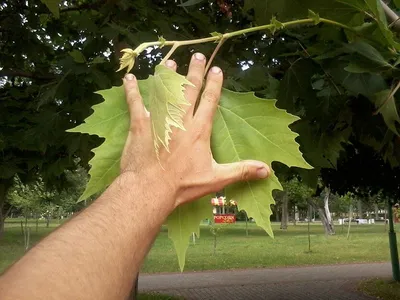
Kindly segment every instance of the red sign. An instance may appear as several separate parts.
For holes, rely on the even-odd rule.
[[[214,215],[214,222],[217,223],[235,223],[236,221],[236,216],[233,214],[224,214],[220,215]]]

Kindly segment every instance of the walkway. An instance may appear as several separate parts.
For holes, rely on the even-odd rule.
[[[357,264],[339,265],[296,267],[264,269],[255,269],[199,272],[158,274],[154,275],[141,275],[139,279],[139,291],[152,291],[170,295],[181,295],[187,300],[221,300],[225,299],[232,300],[250,299],[289,300],[315,299],[322,300],[366,300],[375,298],[362,295],[355,290],[358,281],[372,277],[391,277],[391,265],[387,263],[375,263],[371,264]]]

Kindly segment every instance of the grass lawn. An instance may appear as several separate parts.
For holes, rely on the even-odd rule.
[[[184,298],[179,297],[179,298],[177,297],[165,295],[159,294],[153,293],[155,294],[139,294],[137,298],[137,300],[181,300]]]
[[[393,300],[400,300],[400,283],[387,279],[369,279],[371,280],[366,280],[360,283],[358,289],[364,293],[371,296],[377,297],[378,299]]]
[[[194,271],[224,269],[270,267],[326,264],[389,261],[388,236],[383,225],[352,225],[352,232],[349,240],[346,239],[346,230],[342,231],[342,227],[336,226],[337,235],[326,237],[320,224],[312,224],[311,229],[312,252],[308,254],[307,226],[303,225],[292,226],[286,231],[279,230],[279,224],[274,224],[275,239],[268,237],[265,232],[254,224],[249,224],[249,236],[246,237],[244,225],[239,223],[224,226],[218,233],[216,254],[213,253],[213,245],[214,241],[208,225],[201,225],[201,238],[196,240],[196,245],[190,244],[187,255],[185,271]],[[150,252],[142,268],[142,273],[167,272],[179,272],[178,262],[172,242],[168,239],[167,228],[163,227]],[[5,236],[0,240],[0,272],[24,253],[24,242],[19,223],[6,224]],[[31,225],[32,229],[31,240],[34,244],[57,226],[57,222],[52,222],[51,228],[46,228],[42,222],[37,233],[33,222]]]

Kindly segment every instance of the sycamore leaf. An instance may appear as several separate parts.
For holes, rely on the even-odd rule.
[[[294,166],[308,169],[312,168],[303,158],[295,139],[298,135],[290,130],[288,126],[299,119],[274,106],[277,100],[269,100],[258,98],[252,93],[237,93],[224,89],[214,121],[212,140],[212,151],[217,163],[228,163],[248,159],[262,160],[270,165],[273,161],[279,161],[290,167]],[[226,188],[226,194],[228,198],[237,200],[239,210],[245,210],[249,216],[254,218],[259,226],[266,230],[269,235],[273,236],[270,221],[271,210],[270,205],[274,203],[272,195],[273,190],[282,188],[274,172],[269,179],[265,180],[239,183]]]
[[[173,213],[169,216],[167,221],[168,227],[168,236],[173,242],[176,250],[181,271],[183,271],[187,249],[189,245],[189,237],[194,232],[198,236],[200,236],[200,229],[199,225],[201,221],[207,218],[212,220],[212,209],[210,201],[213,196],[209,195],[190,203],[184,204],[175,209]]]
[[[158,153],[160,146],[164,146],[169,152],[169,145],[171,129],[172,126],[180,129],[185,130],[182,119],[185,112],[184,108],[182,106],[191,104],[186,99],[184,95],[185,85],[189,85],[194,86],[185,77],[170,69],[162,65],[156,66],[154,76],[148,76],[149,85],[148,89],[149,93],[148,101],[149,105],[148,109],[151,115],[154,145],[157,153]]]
[[[61,2],[61,0],[41,0],[42,3],[45,4],[50,11],[54,16],[57,20],[59,17],[59,5]]]
[[[120,167],[120,159],[127,136],[129,128],[129,115],[124,92],[123,86],[97,92],[103,97],[105,101],[99,104],[93,106],[93,114],[88,117],[84,123],[67,131],[72,132],[80,132],[99,136],[105,138],[105,141],[98,147],[92,150],[95,154],[90,162],[91,166],[89,173],[90,179],[84,192],[79,200],[87,199],[94,194],[103,190],[119,175]]]
[[[380,69],[385,70],[393,68],[393,66],[389,63],[386,60],[378,50],[371,45],[363,41],[359,41],[346,45],[345,47],[349,52],[357,54],[364,58],[364,59],[360,65],[367,65],[366,70],[367,67],[372,68],[378,70]],[[354,66],[358,61],[355,56],[350,62],[350,65],[355,58]]]
[[[397,126],[400,126],[400,119],[396,105],[394,95],[392,95],[392,91],[388,89],[389,90],[384,90],[374,95],[374,100],[375,104],[382,116],[389,129],[397,135],[400,135]]]

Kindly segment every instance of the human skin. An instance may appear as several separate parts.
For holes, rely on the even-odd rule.
[[[219,101],[223,80],[222,70],[214,66],[206,76],[206,84],[202,92],[206,61],[204,55],[197,53],[192,57],[186,78],[195,86],[186,86],[185,97],[191,104],[187,109],[184,119],[185,131],[173,129],[169,152],[160,148],[158,159],[154,150],[151,128],[151,117],[143,105],[136,79],[132,74],[127,74],[123,79],[130,116],[130,129],[121,160],[121,173],[102,195],[87,208],[41,241],[5,272],[0,278],[0,298],[4,300],[31,299],[106,299],[126,299],[132,288],[133,283],[143,261],[167,216],[178,206],[222,189],[227,185],[240,181],[259,180],[268,177],[270,172],[267,165],[258,161],[245,161],[229,164],[219,164],[213,159],[210,147],[210,139],[213,117]],[[165,63],[170,68],[176,71],[176,63],[170,60]],[[198,98],[200,102],[194,114],[194,108]]]

